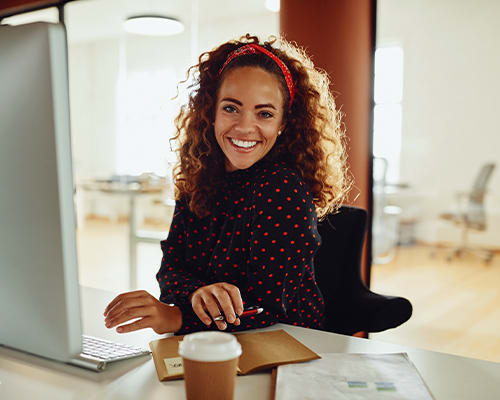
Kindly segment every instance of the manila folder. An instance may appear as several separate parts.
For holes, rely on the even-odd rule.
[[[267,369],[281,365],[308,361],[321,358],[321,357],[283,330],[273,330],[262,332],[241,333],[235,335],[242,347],[242,354],[239,359],[238,370],[239,375],[243,375]],[[150,342],[150,346],[159,380],[164,381],[168,380],[179,379],[183,377],[182,359],[178,353],[178,343],[182,340],[183,336],[174,336]]]

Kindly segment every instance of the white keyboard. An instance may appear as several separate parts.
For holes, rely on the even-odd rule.
[[[106,363],[126,359],[143,355],[149,355],[150,351],[142,349],[138,347],[113,342],[85,335],[82,335],[82,355],[91,357]]]

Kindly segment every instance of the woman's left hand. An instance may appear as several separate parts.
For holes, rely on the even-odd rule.
[[[161,334],[169,332],[174,332],[180,329],[182,325],[182,313],[178,307],[170,306],[161,302],[144,290],[140,290],[121,294],[111,301],[104,311],[105,321],[106,328],[112,328],[136,318],[137,320],[129,324],[118,326],[117,333],[124,333],[146,328],[152,328],[156,333]]]

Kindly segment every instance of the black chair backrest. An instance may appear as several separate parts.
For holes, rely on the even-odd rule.
[[[314,264],[316,279],[325,301],[325,317],[326,323],[331,325],[339,314],[349,308],[348,304],[359,291],[365,289],[361,279],[360,267],[367,220],[367,213],[365,209],[349,206],[341,206],[337,213],[328,215],[325,219],[318,224],[318,230],[322,239],[322,243],[314,258]]]

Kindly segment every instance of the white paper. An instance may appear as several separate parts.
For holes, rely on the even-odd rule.
[[[175,357],[171,358],[166,358],[163,360],[165,364],[165,366],[167,370],[167,375],[176,375],[183,374],[184,372],[182,358],[180,357]]]
[[[360,400],[366,399],[375,400],[434,400],[420,375],[405,353],[389,354],[360,354],[328,353],[321,355],[322,359],[315,360],[305,363],[290,364],[279,366],[277,372],[275,400],[313,399]]]

